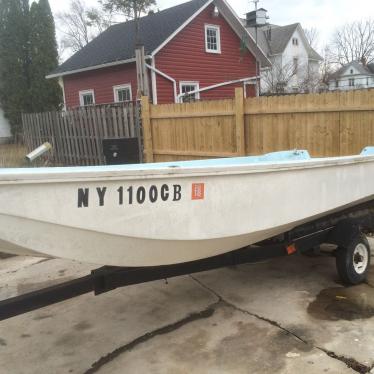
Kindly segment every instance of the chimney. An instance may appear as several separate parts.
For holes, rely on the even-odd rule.
[[[267,15],[267,10],[263,8],[260,8],[260,9],[252,11],[246,14],[246,27],[261,27],[266,25],[269,18]]]
[[[367,59],[364,55],[363,57],[362,55],[361,60],[362,65],[367,66]]]

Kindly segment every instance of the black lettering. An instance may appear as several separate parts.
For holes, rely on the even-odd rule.
[[[167,201],[169,197],[169,189],[168,185],[164,184],[163,186],[162,184],[161,191],[161,198],[163,201]]]
[[[175,185],[173,186],[174,188],[174,196],[173,201],[180,201],[182,196],[181,193],[181,186],[179,185]]]
[[[152,185],[150,188],[149,192],[149,196],[151,203],[153,203],[157,201],[158,195],[158,191],[156,186]]]
[[[105,187],[101,188],[99,187],[97,188],[96,189],[98,194],[99,200],[99,204],[100,206],[104,206],[104,199],[107,188]]]
[[[145,200],[146,194],[145,188],[141,186],[137,190],[137,201],[139,204],[143,204]]]
[[[89,189],[87,188],[84,189],[80,188],[78,190],[78,208],[87,207],[88,207]]]
[[[122,187],[118,188],[117,192],[119,193],[119,205],[123,205],[123,187],[121,186]]]
[[[133,203],[133,188],[132,186],[127,189],[127,190],[129,194],[129,205],[132,205]]]

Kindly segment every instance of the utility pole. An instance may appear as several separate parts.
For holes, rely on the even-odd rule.
[[[257,96],[260,96],[260,86],[259,79],[257,78],[259,75],[259,63],[257,57],[256,59],[256,92]],[[258,47],[258,24],[256,20],[255,29],[255,39],[256,47]],[[258,4],[259,0],[252,0],[255,6],[256,18],[257,19]]]
[[[254,3],[255,7],[255,10],[250,12],[251,13],[247,13],[247,26],[256,28],[255,29],[255,41],[257,48],[258,46],[258,28],[266,25],[267,24],[267,20],[268,18],[266,14],[266,10],[262,8],[258,9],[258,4],[260,0],[250,0],[251,3]],[[260,95],[260,91],[261,89],[260,84],[260,80],[256,78],[256,85],[257,95]],[[260,76],[260,65],[257,59],[256,60],[256,77]]]

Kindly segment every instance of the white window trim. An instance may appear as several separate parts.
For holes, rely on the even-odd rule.
[[[95,94],[93,89],[87,89],[89,90],[85,90],[79,91],[79,96],[80,106],[85,106],[84,103],[83,96],[87,94],[92,94],[93,100],[93,104],[91,105],[95,105]]]
[[[128,101],[132,101],[132,91],[131,84],[129,83],[125,84],[124,84],[113,86],[113,90],[114,100],[116,102],[120,102],[119,100],[118,91],[121,89],[129,89],[130,95],[130,100]]]
[[[205,24],[205,50],[208,54],[209,53],[221,54],[221,42],[220,27],[219,25]],[[208,49],[208,47],[207,32],[208,28],[213,29],[215,29],[217,32],[217,50],[214,50]]]
[[[197,81],[180,81],[179,85],[180,89],[180,95],[183,95],[182,90],[182,86],[187,85],[192,85],[196,86],[196,89],[194,90],[199,90],[200,88],[199,82]],[[196,92],[195,95],[196,99],[199,100],[200,98],[200,92]],[[182,99],[182,96],[181,97]]]

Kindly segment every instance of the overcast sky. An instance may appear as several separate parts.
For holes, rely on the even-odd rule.
[[[319,31],[320,47],[328,42],[335,28],[345,23],[350,22],[367,17],[374,17],[374,0],[269,0],[260,0],[259,7],[263,7],[268,10],[268,14],[270,17],[270,22],[276,24],[283,25],[300,22],[304,28],[316,27]],[[241,17],[247,12],[254,9],[253,1],[245,0],[227,0],[230,4]],[[67,9],[69,2],[68,0],[49,0],[54,13]],[[187,0],[157,0],[159,10],[185,2]],[[97,0],[85,0],[87,5],[93,5],[97,4]]]

